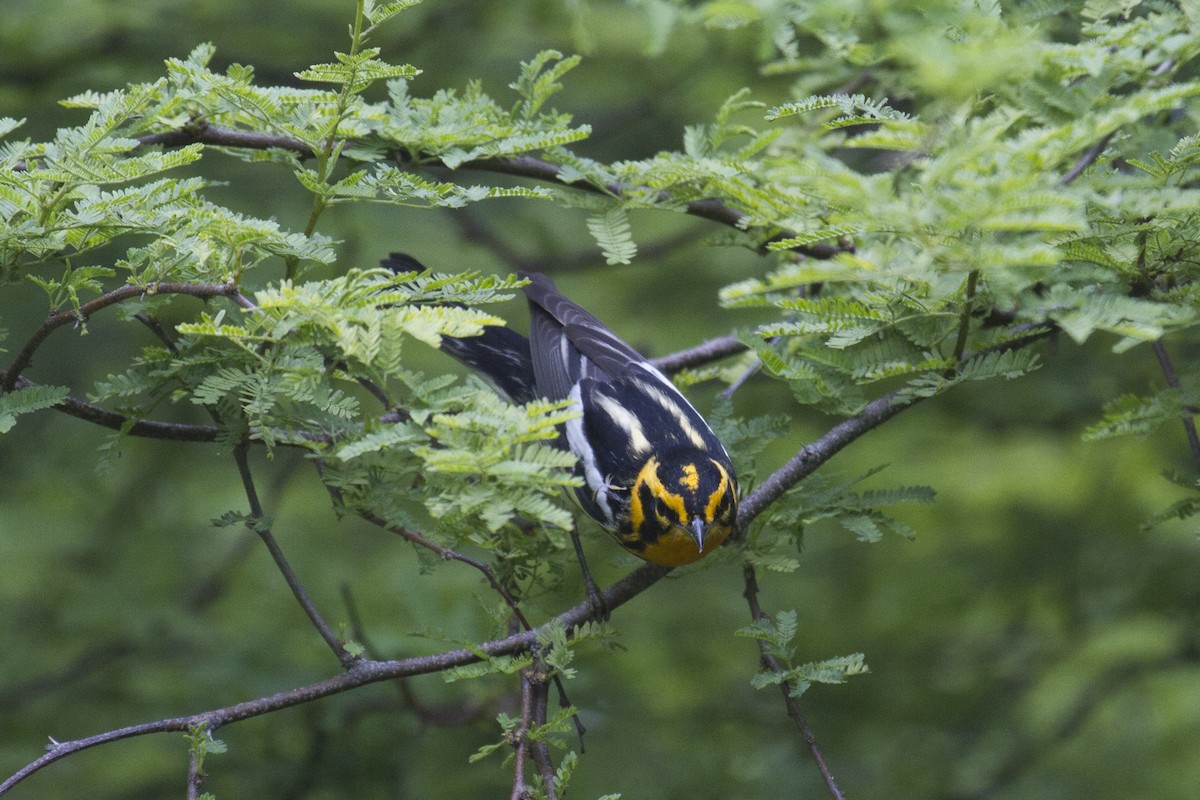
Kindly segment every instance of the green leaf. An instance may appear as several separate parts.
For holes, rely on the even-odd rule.
[[[14,390],[0,395],[0,434],[9,432],[15,425],[17,416],[52,407],[62,403],[69,396],[69,388],[64,386],[33,386]]]
[[[633,239],[627,213],[624,208],[617,206],[600,215],[591,217],[587,222],[587,227],[606,258],[606,262],[611,265],[631,263],[637,252],[637,247]]]
[[[555,50],[542,50],[532,60],[521,63],[521,75],[509,86],[524,98],[521,108],[521,115],[526,119],[533,119],[548,99],[563,88],[559,81],[562,76],[580,63],[581,57],[577,55],[564,57],[562,53]]]
[[[420,74],[420,70],[408,65],[392,65],[376,58],[380,52],[380,48],[366,48],[357,53],[351,54],[334,52],[336,62],[317,64],[294,74],[298,78],[306,81],[341,85],[354,94],[360,93],[376,81],[394,79],[411,79]]]

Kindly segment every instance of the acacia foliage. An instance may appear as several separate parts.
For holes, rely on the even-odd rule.
[[[406,3],[360,4],[347,51],[295,73],[296,85],[262,85],[249,65],[215,69],[209,44],[167,61],[161,79],[65,100],[88,118],[45,142],[22,140],[19,119],[0,122],[0,278],[40,286],[50,322],[35,331],[11,331],[0,397],[0,433],[51,407],[106,420],[116,441],[148,430],[144,421],[192,424],[191,434],[234,450],[248,443],[302,449],[319,464],[333,503],[427,537],[436,547],[476,551],[513,599],[539,596],[561,580],[571,516],[554,498],[571,483],[571,459],[550,446],[566,409],[551,403],[508,406],[483,387],[413,369],[411,351],[503,321],[484,308],[513,295],[517,279],[466,273],[391,273],[338,260],[339,244],[321,233],[322,216],[332,207],[382,203],[405,213],[505,199],[554,203],[572,211],[610,265],[639,259],[633,215],[683,212],[725,224],[710,243],[761,254],[760,269],[729,281],[718,298],[726,308],[759,308],[767,321],[737,333],[747,352],[718,366],[700,366],[683,379],[737,381],[757,364],[805,409],[850,419],[881,399],[897,407],[936,397],[966,381],[1007,381],[1039,368],[1038,340],[1057,331],[1078,344],[1105,333],[1117,352],[1188,336],[1196,318],[1197,142],[1196,13],[1188,4],[1105,2],[1071,5],[764,2],[632,3],[648,22],[650,48],[663,48],[680,27],[744,28],[764,44],[763,75],[793,77],[786,99],[741,90],[681,134],[679,148],[639,159],[603,161],[583,154],[591,128],[552,107],[580,60],[549,48],[516,66],[508,95],[491,96],[480,81],[416,97],[407,86],[419,67],[395,63],[371,41],[379,25],[403,25]],[[932,499],[921,486],[858,491],[854,481],[820,475],[769,498],[739,550],[718,556],[781,572],[794,571],[805,525],[831,518],[866,542],[911,530],[881,510],[889,504]],[[160,341],[126,361],[114,360],[92,387],[40,383],[34,353],[52,331],[102,312],[160,332]],[[285,170],[311,210],[303,226],[257,218],[206,198],[205,163],[222,156],[243,159],[247,181],[259,170]],[[1194,376],[1185,371],[1153,395],[1113,398],[1088,435],[1145,434],[1195,408]],[[765,439],[788,430],[794,419],[743,418],[721,405],[714,416],[750,492],[766,477],[753,463]],[[856,655],[765,672],[757,684],[837,682],[866,668]],[[781,612],[742,631],[790,660],[795,618]],[[533,662],[495,658],[454,678],[517,673]],[[1191,516],[1200,508],[1194,477],[1175,477],[1190,493],[1159,516]],[[543,644],[562,676],[571,639],[556,633]],[[500,636],[511,609],[491,597],[497,628],[474,637]],[[506,716],[500,725],[510,739],[521,721]]]

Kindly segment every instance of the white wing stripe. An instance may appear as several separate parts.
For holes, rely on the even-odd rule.
[[[654,385],[644,382],[639,382],[644,392],[658,403],[673,417],[689,440],[699,449],[704,450],[707,444],[704,438],[679,407],[681,402],[691,409],[691,405],[680,395],[675,399]]]
[[[619,428],[626,434],[631,449],[637,453],[647,453],[651,451],[651,444],[645,434],[644,429],[640,421],[617,401],[597,391],[593,398],[597,406],[606,413]]]

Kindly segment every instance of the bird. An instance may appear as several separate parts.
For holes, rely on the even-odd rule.
[[[574,492],[581,508],[632,555],[666,568],[690,564],[716,550],[736,529],[738,484],[731,458],[710,425],[667,377],[588,310],[564,296],[545,274],[521,272],[531,320],[528,338],[505,326],[486,326],[479,337],[443,337],[442,349],[485,377],[513,402],[524,403],[539,398],[568,401],[578,416],[562,425],[557,443],[577,456],[576,472],[583,482]],[[395,272],[423,267],[415,258],[395,252],[380,263]]]

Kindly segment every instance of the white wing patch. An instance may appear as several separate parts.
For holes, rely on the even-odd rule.
[[[651,444],[645,434],[644,429],[640,421],[617,401],[597,391],[593,399],[595,404],[609,416],[612,420],[627,436],[630,448],[636,453],[647,453],[651,451]]]
[[[578,457],[583,468],[585,481],[596,499],[596,504],[604,515],[609,526],[614,528],[616,524],[607,496],[609,492],[608,483],[598,468],[595,453],[587,439],[584,429],[582,414],[583,410],[580,384],[576,383],[568,395],[572,402],[571,410],[578,412],[580,416],[567,421],[565,426],[568,445],[571,451]]]
[[[699,449],[705,449],[707,442],[680,408],[681,404],[694,410],[688,401],[672,387],[674,398],[650,382],[639,381],[641,388],[647,396],[653,399],[670,414],[690,441]]]

